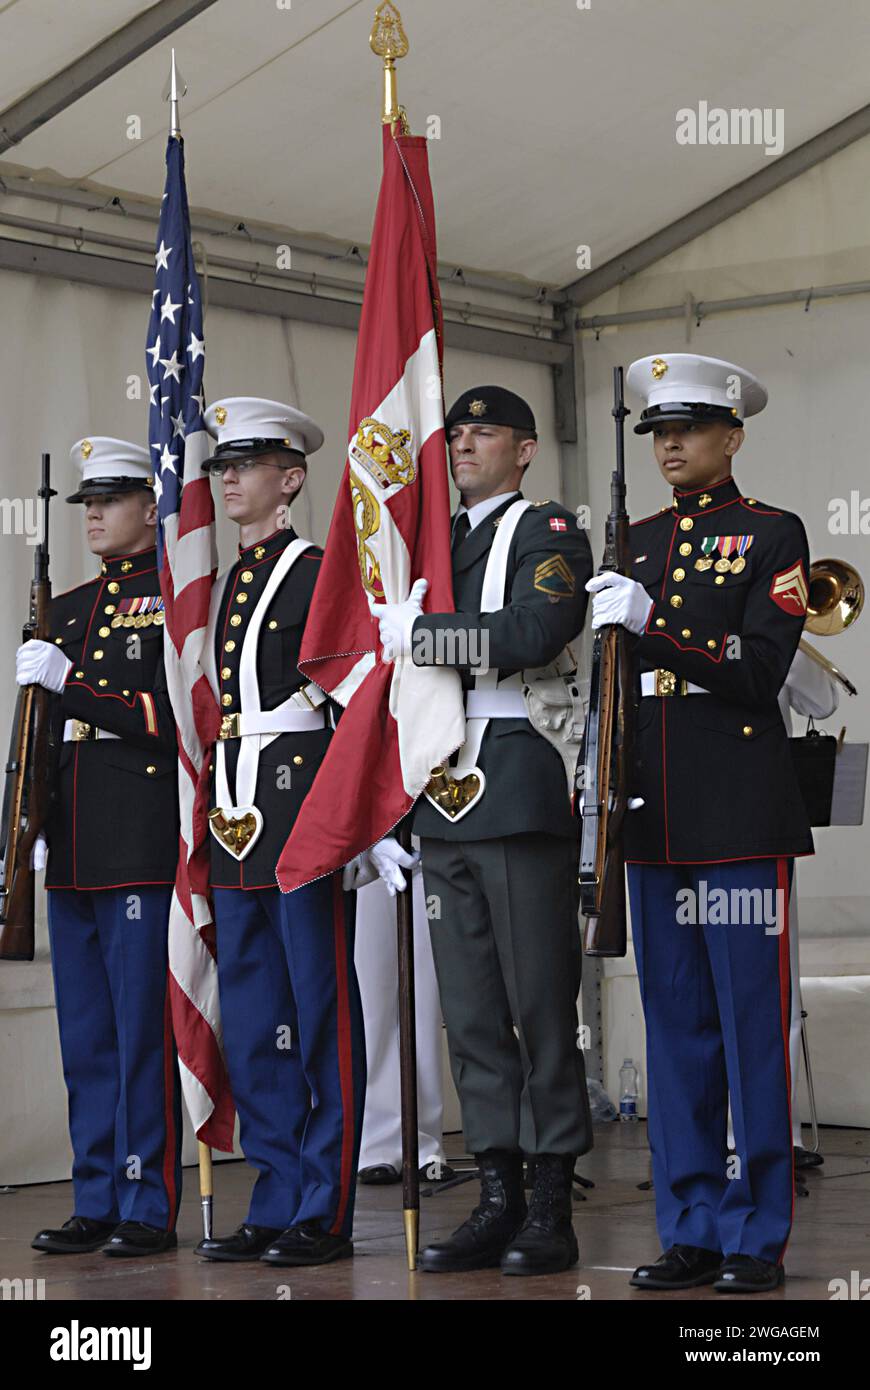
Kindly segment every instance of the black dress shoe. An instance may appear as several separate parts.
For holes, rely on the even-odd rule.
[[[419,1182],[431,1185],[449,1181],[456,1178],[457,1172],[443,1161],[433,1159],[419,1167]]]
[[[576,1264],[579,1258],[578,1245],[572,1222],[572,1187],[574,1155],[539,1154],[535,1156],[533,1188],[526,1221],[504,1252],[500,1264],[502,1273],[508,1275],[534,1275],[561,1272]]]
[[[126,1221],[119,1224],[103,1249],[105,1255],[131,1257],[152,1255],[173,1249],[178,1245],[175,1230],[169,1231],[136,1221]]]
[[[808,1150],[801,1146],[796,1145],[794,1148],[794,1164],[796,1169],[820,1166],[824,1163],[824,1159],[821,1154]]]
[[[353,1256],[353,1245],[349,1239],[323,1231],[316,1221],[308,1221],[289,1228],[278,1236],[259,1258],[267,1264],[279,1266],[300,1266],[319,1265]]]
[[[230,1236],[204,1239],[195,1247],[195,1253],[213,1261],[238,1262],[258,1260],[264,1251],[280,1234],[280,1229],[253,1225],[244,1223]]]
[[[515,1236],[526,1216],[526,1204],[523,1189],[523,1171],[522,1154],[491,1150],[476,1156],[481,1178],[481,1195],[479,1203],[470,1216],[446,1241],[432,1243],[423,1250],[419,1263],[420,1269],[427,1272],[457,1272],[498,1266],[505,1250]]]
[[[751,1293],[775,1290],[784,1282],[784,1269],[782,1265],[769,1262],[748,1255],[732,1254],[724,1258],[714,1285],[716,1291],[726,1293]]]
[[[630,1282],[632,1287],[671,1290],[685,1289],[713,1283],[716,1279],[722,1262],[722,1253],[689,1245],[677,1244],[665,1251],[654,1264],[636,1268]]]
[[[390,1164],[380,1164],[366,1167],[358,1171],[358,1182],[369,1185],[389,1185],[399,1183],[402,1175]]]
[[[75,1216],[58,1229],[46,1229],[39,1232],[31,1243],[32,1248],[48,1253],[70,1254],[92,1252],[104,1245],[118,1225],[118,1222],[104,1222],[85,1217]]]

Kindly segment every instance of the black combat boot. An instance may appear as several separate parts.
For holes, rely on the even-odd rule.
[[[480,1202],[468,1218],[447,1240],[427,1245],[420,1258],[420,1269],[430,1272],[457,1272],[498,1266],[504,1251],[522,1224],[527,1211],[523,1187],[523,1162],[521,1154],[497,1150],[490,1150],[475,1156],[480,1171],[481,1183]]]
[[[504,1252],[500,1262],[502,1273],[512,1275],[529,1275],[561,1272],[576,1264],[579,1258],[578,1246],[572,1223],[572,1184],[574,1155],[540,1154],[534,1157],[535,1169],[534,1184],[526,1221]]]

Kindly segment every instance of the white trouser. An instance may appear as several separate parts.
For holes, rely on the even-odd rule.
[[[359,1168],[388,1164],[402,1171],[396,905],[379,878],[357,892],[355,943],[355,961],[364,1018],[368,1078],[359,1162]],[[445,1162],[442,1144],[443,1095],[442,1078],[442,1020],[429,934],[422,875],[418,867],[412,877],[414,936],[418,1102],[418,1137],[420,1166],[434,1160]]]

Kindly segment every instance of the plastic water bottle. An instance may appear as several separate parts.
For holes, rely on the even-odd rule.
[[[637,1122],[638,1080],[638,1073],[632,1059],[628,1058],[624,1061],[619,1073],[620,1094],[619,1109],[619,1120],[627,1122]]]

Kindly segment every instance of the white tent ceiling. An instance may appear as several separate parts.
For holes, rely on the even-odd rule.
[[[576,246],[589,244],[594,268],[772,161],[759,146],[681,147],[675,140],[675,112],[706,100],[711,106],[783,108],[788,151],[867,103],[870,65],[870,9],[848,0],[733,0],[725,6],[710,0],[590,0],[590,9],[578,9],[577,0],[402,0],[400,6],[412,51],[399,65],[399,92],[415,130],[423,133],[430,115],[441,118],[441,139],[430,144],[442,259],[558,285],[577,279]],[[172,43],[190,91],[181,108],[192,206],[353,241],[368,241],[378,180],[379,63],[367,47],[375,0],[220,0],[8,150],[0,171],[37,173],[42,179],[98,186],[159,199],[168,109],[161,98]],[[126,0],[0,0],[0,108],[12,104],[149,6]],[[141,117],[142,139],[127,139],[127,117]]]

